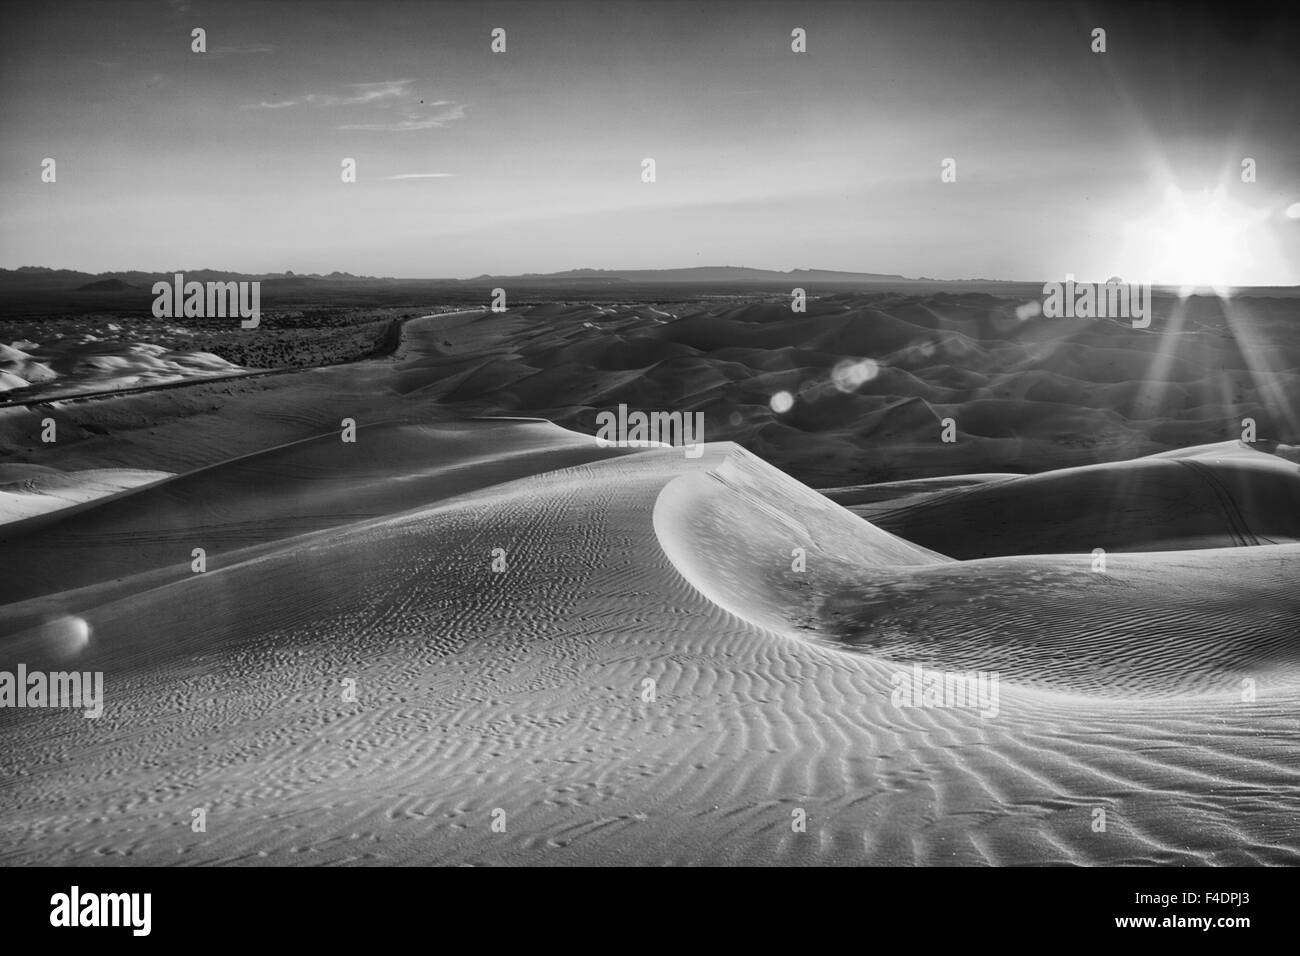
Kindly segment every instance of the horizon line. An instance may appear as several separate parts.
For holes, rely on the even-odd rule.
[[[326,272],[256,272],[206,267],[193,269],[175,269],[155,270],[135,268],[91,272],[77,268],[24,265],[20,266],[0,266],[1,273],[63,272],[81,274],[95,279],[130,274],[153,276],[171,276],[190,273],[212,273],[230,276],[257,276],[279,278],[327,278],[331,276],[344,276],[367,281],[416,282],[471,282],[489,279],[580,279],[586,274],[697,272],[712,270],[730,270],[767,273],[777,276],[794,276],[800,273],[822,273],[843,275],[845,283],[855,281],[853,277],[870,277],[870,281],[895,282],[985,283],[989,284],[1028,285],[1073,281],[1078,285],[1085,284],[1103,285],[1115,279],[1128,284],[1147,285],[1154,289],[1190,289],[1211,291],[1222,288],[1234,290],[1279,288],[1300,289],[1300,283],[1235,284],[1231,283],[1190,284],[1181,282],[1127,280],[1113,275],[1103,279],[1078,278],[1074,276],[1040,279],[971,277],[949,278],[930,276],[913,277],[901,274],[812,267],[797,267],[785,270],[748,266],[720,265],[647,268],[607,268],[579,267],[548,272],[501,273],[482,273],[472,276],[400,276],[363,274],[337,269]]]

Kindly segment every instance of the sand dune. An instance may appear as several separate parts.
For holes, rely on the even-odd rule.
[[[10,346],[0,345],[0,393],[11,399],[33,400],[54,394],[67,394],[159,384],[201,377],[239,373],[242,369],[210,353],[169,349],[156,344],[101,340],[92,334],[87,333],[77,337],[62,337],[44,344],[27,341]]]
[[[517,477],[629,453],[632,449],[598,448],[592,440],[543,422],[504,421],[429,425],[380,423],[360,428],[357,443],[343,443],[338,432],[299,441],[178,476],[126,495],[0,526],[0,556],[11,569],[3,588],[9,601],[68,591],[104,580],[165,568],[172,580],[191,574],[192,548],[202,547],[211,566],[221,566],[223,555],[244,548],[403,510],[415,502],[428,504]]]
[[[1143,331],[1119,322],[1016,318],[1017,300],[972,293],[925,295],[873,291],[810,300],[807,313],[792,313],[786,300],[708,308],[550,303],[525,305],[497,314],[476,310],[415,320],[406,326],[395,364],[362,362],[332,374],[328,368],[295,378],[286,391],[298,396],[319,384],[307,414],[320,420],[319,433],[337,425],[342,397],[372,407],[378,391],[403,397],[401,409],[382,402],[385,417],[424,420],[436,401],[443,417],[494,415],[539,417],[594,435],[598,412],[615,405],[704,413],[708,440],[734,440],[798,479],[818,488],[992,471],[1020,473],[1120,461],[1243,437],[1243,419],[1253,420],[1258,442],[1300,443],[1300,334],[1288,300],[1241,296],[1232,300],[1156,298],[1151,327]],[[115,450],[143,421],[154,429],[182,403],[148,400],[119,406],[139,411],[134,422],[94,409],[61,409],[73,423],[111,431],[114,441],[84,467],[147,467],[173,471],[218,459],[187,451],[188,461],[142,462],[137,455],[157,453],[153,439],[129,457]],[[0,447],[12,453],[39,450],[34,420],[0,415]],[[875,363],[872,376],[849,387],[837,386],[836,368],[867,359]],[[789,412],[774,412],[770,400],[781,390],[794,396]],[[241,395],[254,386],[242,382],[197,394]],[[309,437],[307,428],[285,428],[266,443]],[[236,433],[222,436],[248,453],[265,448]],[[941,439],[946,420],[951,420],[952,442]],[[283,425],[279,417],[254,431]]]
[[[1022,476],[1010,467],[879,484],[845,481],[823,496],[766,458],[769,447],[787,462],[844,448],[852,463],[915,441],[906,416],[935,408],[927,397],[854,392],[828,432],[783,422],[762,402],[728,404],[805,354],[780,356],[771,370],[665,352],[625,379],[634,330],[663,316],[558,306],[497,317],[451,316],[414,324],[395,358],[247,383],[113,399],[107,407],[58,409],[76,438],[42,453],[43,466],[74,472],[95,461],[177,473],[155,483],[0,526],[0,665],[103,671],[107,702],[98,720],[65,710],[1,709],[0,863],[488,863],[1159,864],[1296,863],[1300,780],[1293,716],[1300,702],[1298,464],[1293,446],[1227,441]],[[677,393],[740,415],[750,449],[716,440],[695,460],[678,449],[599,448],[589,436],[542,421],[465,419],[446,383],[503,406],[551,399],[580,419],[584,387],[609,400],[669,387],[673,362],[687,371]],[[875,305],[925,333],[960,333],[993,355],[1000,335],[1022,335],[982,300],[911,302],[904,297]],[[918,666],[947,673],[997,672],[997,711],[898,703],[898,678]],[[556,366],[528,354],[599,335],[615,346],[601,375],[537,378]],[[823,347],[852,340],[849,300],[825,303]],[[0,417],[7,442],[29,441],[31,415]],[[699,344],[722,332],[704,318],[669,341]],[[339,440],[341,416],[359,420],[356,444]],[[208,571],[192,572],[190,550],[208,549]],[[727,321],[778,321],[757,307]],[[900,435],[877,439],[901,407]],[[207,810],[206,832],[191,830],[194,808]]]
[[[1296,767],[1286,730],[1297,699],[1297,545],[1115,557],[1101,576],[1078,554],[957,563],[877,529],[733,445],[718,445],[693,462],[676,450],[646,450],[558,468],[497,472],[498,482],[413,493],[406,510],[227,553],[217,569],[162,582],[148,573],[91,589],[73,619],[12,631],[39,600],[9,606],[0,657],[105,670],[110,702],[102,719],[9,710],[0,717],[11,760],[25,772],[7,796],[4,861],[265,862],[1277,862],[1295,858]],[[890,674],[913,663],[1000,671],[1001,714],[891,706]],[[429,439],[466,462],[491,459],[506,423],[435,430]],[[1234,696],[1243,675],[1258,680],[1259,702],[1245,705]],[[208,807],[208,833],[189,832],[190,808]],[[1107,835],[1091,831],[1094,807],[1111,814]],[[793,809],[809,813],[809,833],[790,831]],[[794,547],[807,548],[806,571],[790,570]],[[495,808],[508,814],[505,834],[489,829]],[[83,625],[89,640],[77,651],[65,637]],[[357,681],[357,702],[341,700],[344,679]],[[495,547],[506,550],[507,570],[490,569]]]
[[[1134,550],[1157,551],[1273,544],[1300,543],[1300,466],[1284,458],[1237,442],[1122,462],[1059,470],[1031,476],[1011,476],[907,499],[855,504],[853,510],[899,535],[958,559],[1018,554]],[[854,498],[852,489],[840,489],[831,496],[842,502]]]
[[[168,472],[127,469],[95,469],[70,472],[63,472],[48,467],[26,464],[0,465],[0,536],[5,524],[47,513],[70,508],[81,503],[117,494],[123,491],[170,477]]]
[[[915,295],[846,293],[809,301],[807,313],[792,313],[785,300],[648,318],[634,306],[531,305],[442,329],[433,355],[402,370],[399,388],[475,414],[533,414],[590,434],[598,411],[613,404],[703,412],[713,440],[736,440],[799,479],[815,485],[842,485],[979,471],[1027,472],[1115,461],[1241,437],[1243,418],[1255,420],[1259,439],[1300,442],[1300,336],[1287,300],[1244,297],[1232,300],[1157,298],[1149,331],[1118,322],[1016,318],[1017,301],[980,294]],[[875,362],[874,375],[850,389],[835,387],[837,365],[866,358]],[[774,414],[768,402],[780,390],[796,396],[790,412]],[[942,421],[953,419],[956,441],[941,442]]]

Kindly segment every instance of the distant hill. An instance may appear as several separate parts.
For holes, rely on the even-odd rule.
[[[392,283],[394,279],[352,275],[348,273],[334,272],[324,276],[316,274],[299,275],[289,272],[274,274],[248,274],[208,269],[179,269],[163,273],[131,271],[94,274],[71,270],[26,266],[15,269],[0,269],[0,292],[97,292],[148,293],[156,281],[172,281],[176,272],[184,273],[186,281],[259,281],[278,284],[283,287],[306,287],[339,283],[355,285],[371,283]]]
[[[794,281],[840,282],[909,281],[901,275],[850,272],[810,269],[779,271],[730,266],[707,266],[678,269],[652,270],[621,270],[577,269],[545,274],[529,273],[518,276],[479,277],[543,281],[564,281],[583,280],[608,283],[708,283],[771,282],[784,283]]]
[[[208,269],[177,270],[160,273],[132,271],[91,274],[78,271],[26,266],[16,269],[0,269],[0,290],[113,292],[148,291],[156,281],[171,281],[176,272],[183,272],[186,281],[259,281],[278,288],[299,288],[338,283],[358,285],[371,283],[426,282],[479,285],[490,282],[510,282],[534,284],[601,285],[640,284],[703,284],[831,282],[857,283],[914,281],[900,275],[809,269],[780,271],[728,266],[714,266],[656,270],[625,270],[577,269],[551,273],[528,273],[517,275],[483,275],[466,279],[450,278],[394,279],[335,272],[326,275],[285,273],[251,274]]]
[[[76,291],[95,291],[110,292],[130,290],[134,291],[136,287],[125,282],[117,278],[110,278],[91,282],[85,284],[77,287]]]

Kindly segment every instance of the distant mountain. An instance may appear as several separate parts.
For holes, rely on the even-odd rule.
[[[804,281],[827,282],[888,282],[910,281],[901,275],[849,272],[812,269],[799,269],[781,271],[729,266],[707,266],[676,269],[652,270],[624,270],[578,269],[545,274],[529,273],[518,276],[484,276],[471,281],[493,278],[539,281],[563,281],[582,280],[607,284],[626,283],[712,283],[761,282],[782,283]]]
[[[112,292],[130,290],[136,290],[136,287],[125,282],[117,278],[109,278],[101,280],[90,282],[77,287],[76,291],[93,291]]]
[[[328,274],[297,274],[293,272],[252,274],[209,269],[172,270],[165,272],[122,271],[96,274],[35,266],[25,266],[14,269],[0,269],[0,293],[49,292],[92,292],[149,293],[156,281],[172,282],[175,272],[182,272],[187,281],[263,281],[265,291],[355,286],[361,289],[381,287],[410,289],[414,284],[438,287],[477,287],[501,285],[620,287],[626,285],[713,285],[726,288],[741,285],[777,285],[791,288],[814,283],[822,286],[837,283],[849,285],[885,284],[915,289],[986,288],[992,290],[1041,285],[1043,280],[967,278],[951,279],[817,269],[770,270],[732,266],[707,266],[672,269],[633,270],[580,268],[555,272],[502,275],[483,274],[470,278],[434,277],[377,277],[336,271]]]
[[[577,269],[545,274],[483,275],[468,279],[444,278],[402,279],[356,275],[337,271],[325,275],[285,273],[249,274],[203,268],[154,273],[135,270],[94,274],[71,270],[26,266],[15,269],[0,269],[0,294],[81,293],[149,295],[155,282],[171,282],[176,272],[182,272],[186,281],[262,281],[266,293],[340,286],[386,286],[418,282],[447,286],[514,284],[613,287],[626,285],[687,284],[735,285],[740,284],[778,284],[794,287],[804,283],[903,283],[911,281],[899,275],[798,269],[785,272],[732,266],[717,266],[656,270]]]
[[[267,291],[311,288],[332,285],[356,285],[426,283],[456,286],[509,283],[534,285],[607,286],[669,284],[676,285],[705,284],[732,286],[739,284],[766,284],[796,287],[802,284],[939,283],[947,280],[915,279],[903,275],[815,269],[771,270],[732,266],[711,266],[652,270],[617,270],[582,268],[549,273],[528,273],[513,275],[481,275],[471,278],[403,278],[367,276],[335,271],[328,274],[297,274],[293,272],[252,274],[210,269],[175,270],[164,272],[127,271],[92,274],[78,271],[26,266],[15,269],[0,269],[0,292],[149,292],[156,281],[172,281],[175,272],[182,272],[187,281],[263,281]]]
[[[72,291],[101,277],[91,274],[69,270],[55,270],[42,267],[32,267],[28,266],[12,270],[0,269],[0,288],[21,291],[56,290]]]
[[[260,281],[286,287],[308,287],[319,284],[340,283],[357,284],[394,282],[393,278],[380,278],[336,272],[323,276],[317,274],[297,275],[292,272],[265,274],[248,274],[208,269],[181,269],[160,273],[130,271],[93,274],[78,271],[29,266],[14,269],[0,269],[0,291],[27,292],[149,292],[156,281],[171,282],[176,272],[182,272],[187,281]]]

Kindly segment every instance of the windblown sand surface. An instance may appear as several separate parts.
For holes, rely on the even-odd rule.
[[[26,464],[0,464],[0,525],[53,511],[58,511],[88,501],[113,495],[126,490],[170,477],[168,472],[124,469],[95,469],[66,473],[48,467]]]
[[[992,458],[971,474],[873,485],[840,479],[828,498],[733,441],[714,441],[697,460],[676,449],[598,448],[590,437],[542,420],[466,420],[453,393],[476,388],[514,397],[487,412],[542,413],[526,382],[557,367],[557,355],[530,377],[515,374],[530,340],[557,334],[530,314],[441,316],[412,326],[396,360],[56,409],[77,439],[43,452],[28,443],[36,410],[0,416],[2,439],[64,473],[104,466],[175,474],[124,492],[0,525],[0,666],[104,671],[107,702],[97,721],[66,711],[0,710],[0,863],[31,863],[938,863],[1294,863],[1300,860],[1300,746],[1295,715],[1300,702],[1300,457],[1293,445],[1213,443],[1019,477]],[[914,666],[999,672],[999,711],[895,706],[893,676]],[[544,385],[561,409],[609,407],[655,382],[655,355],[628,348],[628,377],[566,370]],[[773,385],[718,361],[690,380],[706,404],[731,393],[714,376],[755,389],[750,438],[784,425],[756,397]],[[883,348],[838,341],[836,355],[880,355]],[[358,421],[355,444],[339,441],[341,418]],[[206,549],[208,571],[190,570],[194,547]],[[207,809],[206,833],[191,830],[193,809]],[[1267,392],[1283,374],[1252,377]],[[671,330],[661,315],[637,320]]]

